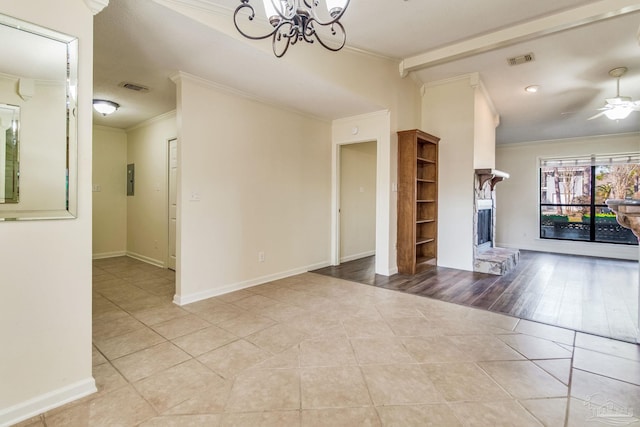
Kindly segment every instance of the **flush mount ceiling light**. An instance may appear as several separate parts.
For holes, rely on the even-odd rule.
[[[537,85],[530,85],[525,88],[525,91],[529,93],[534,93],[538,92],[540,87]]]
[[[237,29],[243,36],[253,40],[265,39],[271,37],[273,51],[276,57],[281,58],[287,51],[289,46],[301,41],[312,43],[317,40],[322,46],[331,51],[338,51],[344,47],[346,39],[345,29],[339,21],[342,17],[349,4],[350,0],[262,0],[266,17],[272,29],[261,35],[254,35],[243,28],[256,17],[254,6],[247,0],[240,0],[240,4],[234,12],[234,23]]]
[[[93,106],[96,111],[104,116],[110,115],[116,111],[120,106],[120,105],[112,101],[107,100],[93,99]]]

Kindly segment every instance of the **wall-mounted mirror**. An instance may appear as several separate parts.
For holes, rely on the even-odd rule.
[[[77,38],[4,15],[0,15],[0,76],[0,220],[47,219],[74,218],[76,214],[77,196],[77,124],[76,117],[77,63]]]

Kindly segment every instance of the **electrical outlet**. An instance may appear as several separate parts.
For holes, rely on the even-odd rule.
[[[265,262],[265,253],[261,251],[261,252],[258,253],[258,262]]]

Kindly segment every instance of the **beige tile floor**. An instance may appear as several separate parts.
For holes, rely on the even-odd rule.
[[[174,293],[174,273],[127,258],[94,261],[93,326],[94,340],[93,361],[98,393],[23,422],[20,426],[504,426],[571,426],[628,425],[640,422],[640,350],[638,346],[452,304],[309,273],[179,307],[170,302]]]

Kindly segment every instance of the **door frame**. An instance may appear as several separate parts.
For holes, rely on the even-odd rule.
[[[170,240],[171,232],[171,220],[170,216],[171,208],[171,144],[174,140],[176,144],[176,175],[175,179],[176,203],[176,220],[174,234],[175,234],[176,258],[173,270],[177,272],[178,262],[178,196],[179,156],[178,138],[176,136],[171,138],[167,139],[167,268],[169,268],[169,261],[171,257],[171,238]]]
[[[365,141],[354,143],[339,144],[337,147],[338,174],[337,181],[338,214],[337,231],[338,244],[337,253],[339,262],[341,263],[343,258],[341,248],[343,243],[342,226],[342,183],[343,185],[342,176],[343,167],[342,160],[342,151],[345,146],[349,146],[361,144],[373,143],[378,144],[374,139],[370,141]],[[377,214],[374,213],[375,220],[377,223]],[[377,149],[376,151],[376,163],[377,161]],[[377,175],[377,163],[376,165],[376,177]],[[373,252],[375,255],[375,246]]]
[[[330,265],[340,265],[339,250],[340,243],[339,214],[340,197],[339,192],[339,146],[348,144],[375,141],[377,145],[376,156],[376,216],[375,273],[388,276],[397,273],[396,252],[395,244],[397,231],[395,226],[397,210],[396,205],[396,194],[390,190],[396,187],[395,180],[392,182],[391,166],[396,157],[392,156],[391,143],[391,123],[389,110],[383,110],[374,113],[334,120],[332,124],[332,181],[331,222],[331,246]]]

